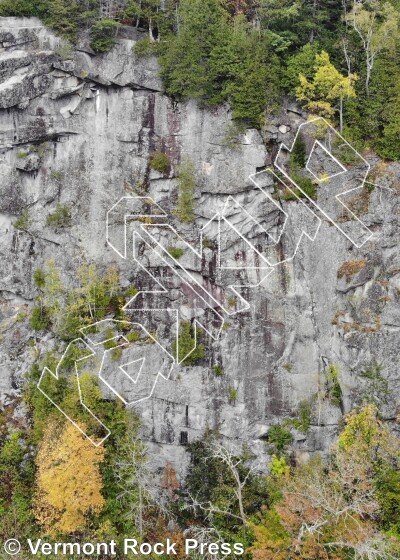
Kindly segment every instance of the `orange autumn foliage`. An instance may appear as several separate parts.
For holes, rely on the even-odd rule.
[[[163,478],[161,483],[161,487],[164,488],[169,497],[172,501],[176,501],[178,499],[177,492],[179,490],[180,486],[177,476],[176,472],[172,464],[169,461],[164,468],[164,473]]]

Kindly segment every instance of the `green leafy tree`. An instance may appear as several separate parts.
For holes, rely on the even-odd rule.
[[[39,15],[45,23],[59,33],[73,42],[77,40],[78,35],[81,30],[89,29],[98,16],[98,10],[99,8],[97,0],[39,0]]]
[[[344,99],[355,97],[356,93],[354,87],[354,83],[357,78],[355,75],[343,76],[335,67],[331,62],[327,52],[323,51],[315,57],[315,72],[312,80],[307,79],[305,75],[299,74],[300,84],[296,89],[296,96],[298,100],[305,102],[308,109],[321,115],[327,117],[333,116],[335,109],[332,103],[338,103],[338,107],[340,124],[340,130],[343,131],[343,105]]]
[[[0,516],[1,520],[0,529],[0,538],[5,541],[13,535],[19,538],[28,537],[32,538],[36,533],[36,529],[31,505],[34,488],[34,467],[32,455],[29,451],[29,430],[12,428],[10,422],[5,435],[0,442]]]
[[[395,534],[400,538],[400,471],[395,465],[386,463],[378,471],[375,478],[375,483],[377,496],[381,506],[381,522],[383,529]]]
[[[139,423],[137,417],[128,413],[126,419],[127,429],[124,435],[118,439],[113,468],[115,469],[117,490],[116,498],[121,509],[121,515],[124,521],[137,529],[139,536],[143,538],[146,527],[146,517],[151,509],[156,505],[156,499],[154,491],[154,485],[149,468],[146,448],[139,436]]]
[[[242,15],[246,14],[250,14],[253,6],[251,5],[253,4],[252,0],[224,0],[223,3],[224,7],[234,16]]]
[[[280,490],[273,508],[261,508],[252,525],[256,540],[251,549],[254,558],[260,560],[307,560],[327,557],[341,560],[379,558],[397,558],[399,547],[398,529],[400,497],[399,490],[399,475],[400,444],[398,438],[379,417],[376,407],[370,405],[353,411],[345,418],[345,425],[340,434],[329,461],[324,461],[318,456],[307,463],[288,470],[285,464],[278,464],[276,457],[270,466]]]
[[[290,21],[300,16],[303,0],[260,0],[258,3],[258,7],[257,14],[260,22],[263,27],[269,29],[278,29],[282,27],[290,25]]]
[[[270,470],[272,476],[278,479],[289,474],[291,468],[288,466],[284,457],[277,457],[276,455],[272,455],[271,462],[268,466]]]
[[[271,447],[276,453],[277,456],[280,457],[287,446],[292,443],[293,439],[291,432],[279,424],[277,424],[269,428],[267,436],[267,440]]]
[[[288,45],[298,48],[308,43],[312,44],[317,41],[325,46],[333,43],[337,37],[337,33],[341,23],[341,4],[335,0],[258,0],[255,4],[255,14],[256,20],[262,29],[266,29],[280,36]]]
[[[237,541],[250,544],[252,536],[248,526],[250,518],[265,504],[269,504],[271,496],[269,482],[265,477],[258,477],[253,473],[250,462],[251,456],[247,450],[224,445],[208,432],[203,439],[189,445],[190,459],[189,471],[185,482],[180,509],[189,514],[189,519],[195,519],[196,524],[201,523],[215,530],[227,540]]]
[[[400,37],[398,37],[396,50],[394,52],[388,51],[383,53],[376,59],[369,84],[369,96],[366,95],[364,80],[359,80],[356,85],[357,97],[347,101],[345,105],[345,136],[357,147],[361,149],[367,148],[374,149],[384,158],[395,160],[400,158],[399,145],[397,141],[399,122],[399,78],[400,68],[399,59]],[[361,66],[359,71],[364,72]]]

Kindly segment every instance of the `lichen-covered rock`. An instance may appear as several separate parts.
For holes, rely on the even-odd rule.
[[[35,172],[39,170],[41,163],[41,159],[39,155],[35,154],[27,154],[26,156],[18,160],[16,164],[16,169],[27,172]]]

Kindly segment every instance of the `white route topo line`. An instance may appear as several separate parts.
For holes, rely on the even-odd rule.
[[[128,256],[128,228],[131,222],[139,223],[132,235],[133,249],[133,259],[137,266],[150,277],[156,289],[141,290],[127,302],[123,309],[151,313],[163,311],[175,316],[174,340],[176,347],[175,356],[155,338],[142,323],[109,319],[99,321],[81,329],[83,337],[72,341],[67,347],[56,368],[55,374],[45,366],[37,386],[43,395],[79,430],[97,447],[109,437],[110,431],[90,410],[83,402],[77,364],[97,355],[97,349],[105,343],[116,340],[123,341],[116,347],[125,349],[130,343],[124,335],[119,335],[97,342],[90,335],[92,330],[100,325],[122,323],[141,329],[165,354],[171,365],[167,373],[157,372],[150,393],[144,397],[128,402],[104,376],[103,370],[106,357],[113,350],[104,350],[97,377],[126,405],[131,406],[148,399],[152,396],[159,378],[169,379],[174,366],[179,365],[197,349],[197,327],[203,328],[215,341],[220,337],[224,323],[224,315],[233,315],[250,309],[250,305],[238,291],[242,288],[255,288],[273,273],[276,267],[294,259],[304,237],[314,243],[320,230],[322,220],[297,193],[299,190],[313,207],[335,225],[338,230],[359,249],[374,235],[339,197],[359,189],[367,184],[379,186],[366,181],[371,166],[324,118],[315,118],[299,126],[291,149],[282,143],[275,160],[274,165],[294,186],[297,192],[289,186],[270,168],[250,176],[250,180],[272,205],[286,217],[276,237],[251,215],[233,196],[229,196],[221,212],[217,213],[200,231],[200,251],[185,241],[173,227],[166,222],[168,215],[152,198],[140,196],[124,196],[106,213],[106,242],[120,258],[126,260]],[[370,235],[359,245],[299,186],[278,163],[283,149],[290,154],[303,128],[321,122],[357,154],[367,169],[361,185],[334,196],[351,214]],[[188,270],[175,258],[169,254],[168,250],[150,230],[157,228],[168,230],[198,259],[202,259],[206,247],[204,232],[217,222],[217,270],[221,281],[221,271],[259,271],[264,275],[258,283],[227,284],[224,289],[232,291],[239,300],[239,310],[231,311]],[[193,325],[194,329],[194,348],[183,358],[179,359],[179,331],[180,317],[178,308],[133,307],[142,299],[156,295],[168,295],[168,289],[142,263],[134,251],[137,242],[154,254],[171,275],[179,279],[180,285],[195,294],[192,309],[208,309],[221,321],[216,333],[201,323],[195,313]],[[295,243],[293,254],[275,262],[251,242],[229,219],[229,209],[232,205],[257,227],[259,234],[266,235],[277,246],[285,235],[295,230],[289,215],[273,197],[262,187],[261,178],[266,173],[271,175],[274,181],[279,181],[299,204],[306,217],[306,226],[301,225],[301,231]],[[46,392],[43,386],[44,377],[49,374],[58,381],[62,364],[69,350],[78,344],[84,346],[89,354],[76,360],[74,366],[79,394],[80,403],[96,423],[106,431],[106,435],[99,441],[87,434]],[[262,263],[257,266],[228,267],[222,265],[221,252],[221,223],[230,228],[237,236],[257,257]],[[349,170],[316,138],[306,162],[306,170],[320,182],[345,174]],[[310,169],[310,162],[317,145],[340,167],[341,171],[321,179]],[[119,366],[120,371],[129,381],[132,386],[139,386],[146,358],[141,357]],[[141,364],[134,378],[124,369],[136,363]],[[146,223],[146,219],[162,220],[161,224]],[[143,212],[143,206],[148,206],[149,212]]]

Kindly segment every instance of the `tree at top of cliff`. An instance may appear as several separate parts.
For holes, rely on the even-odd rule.
[[[210,74],[213,84],[220,84],[220,93],[215,87],[214,96],[210,100],[215,102],[228,101],[232,106],[234,118],[245,122],[251,126],[261,126],[265,112],[272,112],[278,104],[279,94],[279,80],[280,64],[272,46],[270,34],[253,30],[243,17],[237,17],[226,40],[216,46],[211,55],[210,62]]]
[[[214,47],[224,41],[229,34],[227,15],[217,0],[182,0],[179,12],[179,30],[177,35],[171,38],[168,47],[161,56],[162,74],[165,84],[167,93],[171,95],[198,98],[205,98],[209,95],[210,83],[208,72],[209,68],[209,58]]]
[[[162,74],[168,95],[198,98],[206,104],[215,105],[228,101],[232,104],[234,118],[245,121],[252,126],[261,126],[264,111],[272,111],[277,104],[279,91],[279,61],[274,52],[270,34],[256,31],[248,24],[243,16],[238,16],[232,24],[228,22],[227,13],[222,8],[217,0],[207,0],[207,6],[197,1],[191,2],[186,1],[181,4],[179,34],[171,39],[160,59],[162,68]]]
[[[365,67],[366,71],[365,76],[365,89],[368,97],[369,95],[369,86],[373,69],[378,56],[383,52],[394,48],[396,43],[396,37],[398,30],[399,14],[395,7],[388,1],[376,0],[354,0],[350,11],[346,13],[346,22],[355,32],[359,37],[364,55]]]
[[[336,108],[334,104],[338,104],[337,109],[339,111],[340,131],[343,131],[343,103],[345,99],[354,98],[356,95],[354,84],[358,77],[352,73],[347,76],[342,75],[331,62],[328,52],[323,51],[316,55],[314,68],[315,72],[312,81],[302,74],[300,74],[299,79],[300,84],[296,89],[296,96],[298,100],[305,102],[308,109],[312,112],[325,117],[333,117]]]

